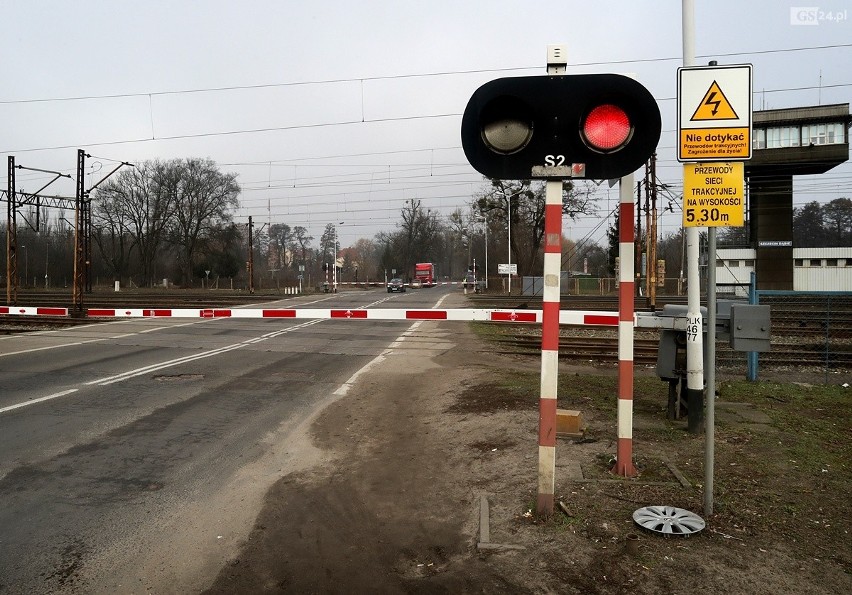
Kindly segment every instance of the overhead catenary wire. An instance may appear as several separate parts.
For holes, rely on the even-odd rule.
[[[152,91],[64,97],[19,99],[15,100],[0,100],[0,105],[7,104],[53,102],[161,96],[273,88],[348,83],[362,83],[366,81],[392,80],[433,77],[520,71],[539,71],[541,66],[518,66],[501,68],[460,70],[359,77],[266,83],[158,91]],[[715,58],[754,55],[760,55],[845,48],[852,47],[852,44],[832,44],[819,46],[805,46],[767,50],[754,50],[701,55],[696,58]],[[680,61],[682,57],[664,57],[660,58],[642,58],[621,60],[583,62],[571,64],[572,67],[600,66],[604,65],[649,63],[673,61]],[[826,89],[829,84],[821,86]]]
[[[254,89],[314,84],[328,84],[346,82],[358,82],[363,86],[364,81],[388,80],[425,77],[477,74],[526,70],[539,71],[541,66],[529,67],[518,66],[509,68],[400,74],[383,76],[311,81],[296,81],[255,85],[215,87],[211,88],[63,98],[41,98],[18,100],[0,100],[0,104],[58,101],[77,101],[91,99],[107,99],[121,97],[168,95]],[[209,137],[327,127],[424,119],[457,117],[461,115],[452,113],[408,116],[391,118],[363,119],[363,112],[360,119],[333,122],[200,133],[194,134],[144,138],[137,140],[111,141],[104,143],[88,143],[83,146],[95,146]],[[268,168],[273,166],[292,167],[324,167],[330,164],[306,163],[323,159],[383,155],[399,155],[403,153],[429,151],[459,151],[461,146],[364,153],[354,153],[335,156],[292,157],[287,159],[266,159],[257,162],[233,163],[228,166],[237,167],[261,164]],[[850,48],[852,44],[829,45],[737,52],[704,56],[713,58]],[[414,192],[415,184],[423,187],[438,183],[437,187],[447,186],[440,164],[433,164],[434,168],[430,173],[431,181],[411,179],[407,183],[407,187],[387,191],[401,194],[399,198],[378,198],[383,201],[405,200],[404,192]],[[331,176],[300,176],[299,188],[325,188],[352,183],[344,173]],[[826,177],[833,174],[826,174],[820,178],[823,182],[804,187],[796,186],[797,194],[820,196],[840,195],[849,191],[842,188],[834,189]],[[571,66],[586,66],[612,64],[648,63],[679,60],[679,56],[615,61],[578,63]],[[376,180],[360,180],[354,184],[362,186],[373,185],[371,189],[346,192],[315,193],[308,196],[321,198],[362,193],[379,194],[381,190],[375,188]],[[815,85],[811,86],[761,90],[754,93],[771,93],[789,91],[798,91],[819,88]],[[272,214],[270,200],[292,200],[291,196],[261,197]],[[436,198],[440,200],[467,199],[466,195],[447,195]],[[250,192],[263,189],[250,186],[261,182],[249,182],[244,185],[244,192]],[[841,83],[834,85],[818,85],[823,88],[849,87],[852,83]],[[245,199],[241,210],[254,209],[251,199]],[[72,145],[55,146],[47,149],[78,148],[79,142]],[[680,164],[667,164],[662,159],[658,166],[677,168]],[[849,183],[845,178],[839,177],[837,183],[844,185]],[[472,181],[458,181],[456,185],[477,183]],[[350,203],[370,204],[370,199]],[[46,149],[26,149],[18,152],[38,151]],[[675,99],[666,97],[657,101],[667,101]],[[372,213],[373,209],[364,209],[364,213]],[[266,190],[275,190],[276,186],[270,186]],[[332,179],[332,184],[322,181]],[[365,176],[370,173],[362,173],[356,175]],[[308,207],[316,204],[303,203]],[[335,167],[350,167],[342,164]],[[388,168],[399,167],[387,164]],[[388,180],[388,185],[393,187],[393,183]],[[675,134],[673,130],[664,132]],[[452,208],[447,205],[440,208]]]
[[[481,69],[424,73],[413,73],[368,77],[360,77],[307,81],[296,81],[250,85],[239,85],[166,91],[152,91],[71,97],[35,98],[12,100],[0,100],[0,106],[20,103],[35,103],[57,101],[77,101],[135,97],[150,97],[156,95],[174,95],[294,86],[349,83],[376,80],[387,80],[501,72],[524,70],[537,70],[537,67],[510,67],[499,69]],[[379,118],[360,118],[329,122],[285,126],[197,133],[192,134],[155,136],[152,131],[151,137],[31,148],[4,150],[0,152],[13,153],[48,150],[58,150],[80,146],[104,146],[120,144],[141,143],[248,134],[360,124],[451,117],[458,117],[462,114],[453,113]],[[734,52],[702,56],[712,58],[849,48],[852,44],[826,45]],[[632,59],[617,61],[605,61],[578,63],[571,66],[587,66],[672,61],[680,58],[666,57],[662,58]],[[835,87],[852,86],[852,82],[835,85],[822,85],[817,86],[762,90],[756,93],[777,92],[787,90],[822,89]],[[662,98],[657,101],[667,101],[675,98]]]

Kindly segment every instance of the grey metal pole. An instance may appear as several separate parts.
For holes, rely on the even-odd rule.
[[[510,195],[507,199],[508,230],[508,263],[509,267],[508,276],[508,294],[511,295],[511,281],[512,277],[511,268],[511,199]]]
[[[485,238],[485,289],[488,290],[488,225],[487,218],[488,217],[484,218]]]
[[[715,428],[715,405],[716,383],[715,373],[716,359],[716,267],[717,231],[716,227],[709,227],[708,232],[708,290],[707,307],[708,311],[707,350],[708,357],[706,374],[707,380],[706,406],[705,451],[704,515],[713,515]]]
[[[334,238],[332,266],[333,266],[333,277],[332,275],[333,287],[332,292],[337,294],[337,241],[337,225],[334,225]]]
[[[758,374],[758,352],[747,352],[747,380],[756,382]],[[750,278],[748,302],[751,305],[757,305],[759,301],[756,284],[756,274],[753,270],[750,274]]]

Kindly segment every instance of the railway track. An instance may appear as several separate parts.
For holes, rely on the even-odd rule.
[[[834,369],[852,369],[852,296],[795,296],[772,296],[760,301],[772,308],[772,351],[760,355],[761,364],[778,368],[823,367]],[[617,362],[617,338],[601,330],[596,337],[567,337],[565,328],[560,339],[560,359],[586,361],[591,360]],[[618,311],[618,297],[562,296],[561,307],[565,309]],[[526,298],[519,296],[485,296],[471,298],[478,307],[523,308],[541,308],[541,298]],[[500,343],[508,348],[534,356],[540,353],[540,336],[521,335],[507,329],[507,337],[500,339]],[[637,335],[634,340],[634,361],[638,364],[655,365],[658,338],[646,339]],[[741,365],[746,355],[732,350],[723,342],[718,342],[716,355],[719,365]],[[669,297],[658,297],[657,310],[667,303],[686,305],[685,298]],[[636,312],[649,311],[645,298],[638,298],[633,302]]]
[[[72,327],[84,324],[89,324],[96,323],[96,320],[91,319],[68,317],[52,317],[20,315],[13,316],[0,316],[0,335],[6,335],[30,331],[53,330]]]
[[[559,357],[563,359],[580,360],[617,361],[618,357],[617,348],[617,339],[606,337],[560,337],[559,344]],[[499,339],[499,343],[505,347],[510,347],[520,352],[533,354],[541,351],[541,336],[513,336]],[[634,339],[634,362],[640,364],[655,364],[657,359],[658,339]]]
[[[852,350],[846,351],[842,350],[834,351],[827,356],[823,346],[810,344],[789,344],[780,343],[773,344],[772,351],[760,355],[761,365],[774,366],[829,366],[835,368],[852,368]],[[618,362],[618,346],[617,337],[592,336],[572,337],[561,336],[559,342],[559,358],[566,360],[612,362]],[[510,335],[497,339],[498,343],[513,353],[536,357],[541,353],[541,334],[527,334],[522,336]],[[634,363],[641,365],[656,365],[659,338],[634,337]],[[717,344],[717,363],[722,366],[739,364],[746,358],[744,353],[734,351],[721,342]]]
[[[541,309],[542,300],[540,296],[528,296],[489,294],[475,294],[467,296],[473,307],[480,308],[521,309]],[[561,308],[575,310],[618,310],[618,296],[585,296],[563,295],[560,300]],[[673,304],[686,305],[686,296],[666,296],[656,298],[656,309],[660,310],[665,304]],[[650,311],[647,298],[637,297],[634,301],[634,311]]]

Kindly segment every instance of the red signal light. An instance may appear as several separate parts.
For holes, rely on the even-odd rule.
[[[601,104],[590,111],[583,122],[583,137],[590,148],[600,152],[613,152],[624,146],[630,138],[633,128],[627,113],[621,108],[612,104]]]

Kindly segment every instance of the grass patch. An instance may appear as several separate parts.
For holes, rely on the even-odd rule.
[[[695,543],[726,560],[737,561],[740,550],[760,553],[783,552],[795,559],[793,565],[804,567],[814,563],[833,565],[852,577],[852,550],[848,547],[852,528],[852,500],[847,496],[852,486],[852,388],[771,381],[724,380],[719,384],[714,433],[713,486],[713,514],[706,518],[710,531]],[[618,379],[610,366],[585,372],[560,373],[558,379],[558,407],[579,410],[589,426],[587,436],[595,440],[557,442],[557,460],[581,464],[582,481],[557,466],[556,496],[568,506],[572,516],[557,515],[547,521],[555,527],[570,526],[572,531],[597,543],[620,539],[633,511],[649,504],[666,504],[702,513],[705,490],[706,435],[687,432],[687,419],[667,420],[668,385],[655,376],[636,374],[633,385],[632,462],[639,476],[632,479],[612,476],[617,442]],[[536,410],[540,395],[540,371],[495,366],[486,386],[495,404],[513,397],[527,409]],[[665,543],[647,539],[643,564],[652,564],[670,551]],[[535,524],[534,503],[519,499],[518,527]],[[480,336],[498,339],[516,327],[474,324]],[[691,485],[682,486],[666,463],[670,463]],[[527,422],[534,427],[538,419],[530,415]]]

